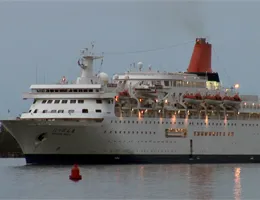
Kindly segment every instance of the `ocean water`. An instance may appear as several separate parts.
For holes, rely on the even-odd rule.
[[[10,158],[6,159],[0,159],[0,199],[100,199],[195,199],[206,200],[215,199],[233,199],[237,200],[244,199],[260,199],[260,191],[259,187],[260,179],[260,164],[221,164],[217,165],[213,164],[207,165],[184,165],[180,164],[174,165],[131,165],[109,166],[79,166],[82,177],[82,181],[74,182],[69,180],[71,166],[30,166],[25,164],[25,160],[20,158]]]

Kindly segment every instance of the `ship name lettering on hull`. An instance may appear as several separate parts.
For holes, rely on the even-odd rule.
[[[76,129],[70,128],[56,128],[52,130],[52,135],[65,136],[69,136],[76,131],[74,130]]]

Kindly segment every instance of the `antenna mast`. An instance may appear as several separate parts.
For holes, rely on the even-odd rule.
[[[38,76],[37,78],[38,72],[38,66],[36,64],[36,85],[38,82]]]

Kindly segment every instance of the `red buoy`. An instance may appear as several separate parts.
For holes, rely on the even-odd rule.
[[[80,171],[77,164],[74,164],[74,165],[71,170],[71,175],[69,176],[70,180],[77,181],[81,180],[82,178],[81,174],[80,176]]]

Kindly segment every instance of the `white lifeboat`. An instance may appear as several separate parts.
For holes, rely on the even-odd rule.
[[[135,91],[137,92],[148,93],[146,92],[151,93],[156,93],[156,91],[155,87],[152,87],[148,85],[142,84],[140,85],[139,85],[135,87]]]
[[[239,105],[241,102],[242,101],[238,94],[234,95],[233,97],[231,96],[225,96],[223,99],[224,104],[229,105]]]
[[[183,98],[186,103],[193,104],[199,104],[203,102],[203,101],[202,97],[200,93],[196,93],[195,95],[191,94],[188,94],[188,93],[184,95]]]
[[[208,95],[204,96],[204,99],[207,104],[218,105],[222,103],[223,103],[222,97],[218,94],[214,95]]]

